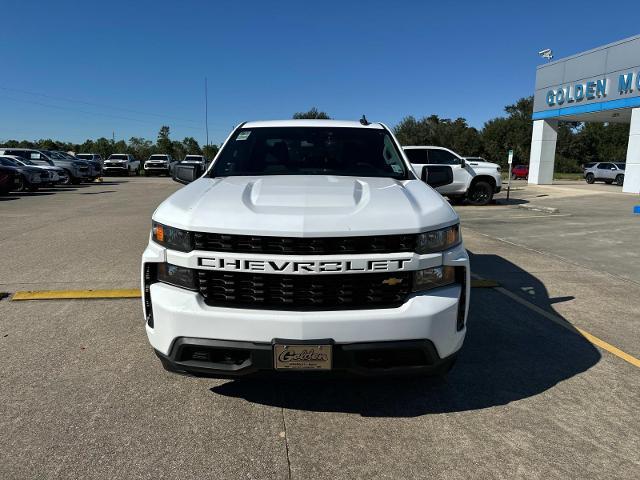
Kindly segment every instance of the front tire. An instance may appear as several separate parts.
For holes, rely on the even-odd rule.
[[[14,188],[12,188],[12,191],[19,192],[21,192],[25,190],[25,185],[24,178],[20,176],[19,179],[18,185]]]
[[[467,194],[467,200],[471,205],[478,206],[482,206],[486,205],[490,203],[493,197],[493,188],[491,184],[485,181],[478,181],[471,186]]]
[[[616,185],[621,186],[623,185],[624,181],[624,176],[623,174],[619,174],[618,176],[617,174],[615,181]]]
[[[592,184],[595,182],[595,178],[593,174],[592,173],[588,173],[585,178],[585,179],[588,184]]]

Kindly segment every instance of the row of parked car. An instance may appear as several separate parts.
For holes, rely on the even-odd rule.
[[[201,155],[186,155],[184,159],[180,162],[168,154],[153,154],[143,164],[142,169],[146,176],[159,175],[172,175],[177,164],[191,164],[198,165],[204,168],[207,166],[207,159]],[[139,161],[129,154],[112,154],[103,164],[104,174],[139,174],[141,170]]]
[[[82,160],[65,152],[59,151],[16,148],[6,148],[0,147],[0,164],[2,180],[0,184],[0,192],[29,190],[34,191],[39,188],[60,185],[77,184],[83,181],[92,181],[102,175],[102,166],[99,162]]]
[[[583,175],[587,183],[592,184],[599,181],[609,184],[614,184],[622,186],[624,182],[625,170],[625,162],[591,162],[583,165]],[[512,179],[528,179],[529,169],[528,165],[517,165],[512,168],[511,173]]]
[[[129,154],[112,154],[105,161],[99,154],[83,153],[72,155],[69,152],[20,148],[0,147],[0,194],[12,191],[34,191],[40,188],[61,185],[78,184],[84,181],[91,182],[97,178],[106,175],[139,175],[141,170],[140,162]],[[146,175],[163,174],[172,175],[175,167],[178,163],[198,165],[204,169],[207,165],[207,159],[200,155],[187,155],[182,162],[178,162],[171,155],[155,154],[149,157],[142,167]]]

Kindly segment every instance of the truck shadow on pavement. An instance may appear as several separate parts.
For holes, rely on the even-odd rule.
[[[469,411],[503,405],[540,394],[559,383],[587,370],[598,362],[601,356],[597,349],[577,332],[556,323],[492,288],[472,290],[467,336],[457,363],[447,377],[409,378],[397,378],[292,380],[284,379],[255,380],[243,379],[226,382],[210,389],[215,394],[244,399],[251,402],[295,410],[354,413],[367,417],[413,417],[428,414]],[[540,280],[500,256],[471,254],[472,266],[490,265],[493,272],[520,273],[522,282],[535,290],[537,305],[561,318],[551,307],[559,299],[549,299],[546,288]]]

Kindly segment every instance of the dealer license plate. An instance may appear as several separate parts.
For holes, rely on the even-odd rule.
[[[318,345],[296,344],[292,345],[274,344],[274,363],[275,369],[304,370],[330,370],[332,367],[332,345]]]

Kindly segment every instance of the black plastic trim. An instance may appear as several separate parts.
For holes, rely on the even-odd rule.
[[[276,371],[273,366],[273,343],[294,344],[333,344],[333,369],[327,372],[301,372],[306,376],[342,374],[365,376],[423,375],[443,373],[455,361],[456,353],[448,357],[441,358],[432,342],[425,339],[417,340],[337,344],[331,339],[296,340],[282,339],[275,339],[270,343],[260,343],[184,337],[179,337],[175,341],[168,355],[155,350],[165,369],[172,372],[189,375],[222,378],[264,375],[291,376],[302,373]],[[369,368],[361,364],[360,357],[368,352],[379,352],[389,355],[401,354],[408,351],[418,353],[424,360],[424,364],[385,368]],[[181,358],[192,346],[235,354],[246,355],[246,359],[238,363],[226,363],[205,361]]]

